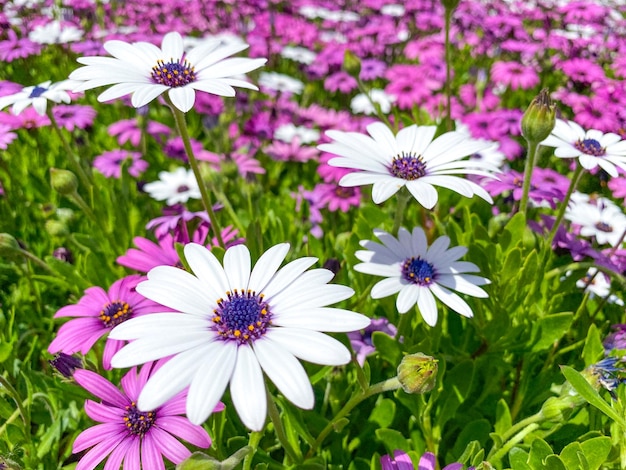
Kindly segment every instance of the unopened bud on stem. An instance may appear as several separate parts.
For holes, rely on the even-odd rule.
[[[550,134],[554,128],[556,120],[556,106],[551,100],[547,89],[543,89],[533,100],[522,117],[521,126],[522,134],[529,143],[538,143],[546,139]]]

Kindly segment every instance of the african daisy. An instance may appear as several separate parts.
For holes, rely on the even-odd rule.
[[[75,89],[82,91],[102,86],[114,85],[99,95],[98,100],[102,102],[118,98],[132,93],[132,105],[137,108],[147,104],[165,92],[174,106],[184,113],[188,111],[194,106],[196,90],[217,95],[231,97],[235,95],[234,86],[256,90],[256,86],[236,77],[261,67],[267,59],[232,58],[228,57],[247,48],[246,44],[236,43],[225,45],[219,40],[212,40],[204,42],[185,53],[182,36],[176,32],[170,32],[164,36],[161,48],[147,42],[136,42],[131,44],[117,40],[106,41],[103,48],[114,57],[79,57],[78,62],[85,65],[71,73],[70,78],[84,82]]]
[[[261,256],[252,270],[249,250],[242,244],[229,248],[224,255],[223,267],[215,256],[203,246],[194,243],[184,246],[184,254],[192,272],[166,266],[155,267],[148,274],[148,280],[137,287],[139,293],[174,309],[175,313],[156,313],[147,318],[125,323],[113,332],[111,337],[118,340],[134,339],[112,359],[114,367],[129,367],[167,356],[173,357],[149,379],[137,402],[138,408],[143,411],[156,408],[189,385],[187,416],[195,425],[204,422],[214,409],[229,382],[232,401],[243,423],[256,432],[264,427],[267,403],[263,371],[286,398],[300,408],[311,409],[314,404],[313,390],[304,368],[296,358],[319,364],[340,365],[350,362],[350,353],[344,345],[319,331],[346,332],[362,329],[369,325],[370,320],[361,314],[326,306],[350,298],[354,292],[350,287],[328,283],[335,275],[327,269],[315,269],[305,272],[317,259],[309,257],[298,259],[278,269],[290,249],[287,243],[277,244]]]

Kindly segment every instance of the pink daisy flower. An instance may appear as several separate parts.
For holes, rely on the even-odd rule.
[[[8,146],[12,141],[16,139],[17,135],[16,133],[12,132],[12,128],[9,126],[4,124],[0,124],[0,149],[6,150]]]
[[[193,425],[187,418],[178,415],[184,414],[187,391],[180,392],[162,405],[151,411],[138,411],[136,404],[139,395],[149,378],[159,367],[160,363],[148,363],[139,370],[132,368],[121,380],[122,391],[109,381],[92,371],[79,369],[74,372],[74,378],[78,384],[102,401],[85,400],[85,413],[92,419],[100,423],[82,432],[74,442],[72,452],[77,453],[92,447],[78,462],[75,470],[93,470],[107,457],[106,469],[121,468],[123,462],[124,469],[133,470],[147,469],[156,470],[165,470],[163,456],[177,465],[192,454],[178,439],[182,439],[200,448],[208,448],[211,444],[210,436],[201,426]],[[220,402],[214,411],[220,411],[224,407]]]
[[[55,338],[48,347],[48,352],[52,354],[59,352],[70,354],[78,352],[86,355],[98,339],[109,332],[115,326],[131,318],[150,313],[168,311],[166,307],[145,298],[135,291],[135,287],[143,278],[139,275],[131,275],[114,282],[107,292],[100,287],[91,287],[86,290],[84,295],[77,304],[65,306],[54,315],[55,318],[68,317],[77,317],[62,325]],[[124,345],[124,341],[107,339],[103,355],[103,365],[106,370],[111,369],[110,359]]]
[[[53,114],[59,126],[63,127],[71,132],[76,128],[81,129],[85,129],[93,125],[97,112],[93,107],[80,105],[56,105],[53,109]]]
[[[540,79],[533,67],[526,66],[518,62],[496,61],[491,68],[491,76],[494,82],[507,86],[514,90],[521,89],[530,89],[539,84]]]
[[[342,187],[335,183],[319,183],[313,190],[313,197],[317,202],[317,207],[322,208],[327,207],[329,211],[334,212],[338,211],[346,212],[352,207],[359,207],[361,199],[361,192],[359,187]]]
[[[129,151],[120,149],[109,151],[95,157],[93,164],[94,167],[107,178],[121,178],[122,168],[122,164],[129,159],[130,163],[127,167],[127,170],[130,175],[136,178],[140,176],[149,166],[148,162],[141,159],[142,155],[138,152]]]

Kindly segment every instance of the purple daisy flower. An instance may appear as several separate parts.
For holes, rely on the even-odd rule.
[[[70,354],[80,352],[86,355],[98,339],[107,333],[115,326],[131,318],[149,313],[170,311],[165,307],[145,298],[135,291],[135,286],[144,278],[139,275],[131,275],[114,282],[108,291],[96,286],[86,289],[85,294],[76,304],[66,306],[57,311],[54,318],[69,317],[77,317],[62,325],[55,338],[48,347],[48,352],[52,354],[59,352]],[[126,342],[107,338],[103,355],[103,365],[106,370],[111,369],[110,359]]]
[[[127,166],[127,170],[130,175],[136,178],[140,176],[149,166],[148,162],[141,159],[142,155],[138,152],[129,151],[121,149],[109,151],[95,157],[93,164],[94,167],[107,178],[121,178],[122,168],[122,164],[129,159],[131,163]]]
[[[408,454],[399,450],[395,450],[393,459],[388,455],[381,457],[381,462],[382,470],[414,470],[415,468]],[[430,452],[426,452],[420,458],[417,469],[420,470],[434,470],[438,468],[436,462],[436,456]],[[442,470],[461,470],[465,467],[460,463],[452,463],[442,468]],[[473,470],[475,467],[469,467],[468,470]]]
[[[192,454],[177,438],[183,439],[199,448],[208,448],[211,444],[210,436],[202,427],[192,424],[184,417],[178,415],[184,414],[187,391],[181,392],[154,410],[142,412],[137,409],[136,402],[149,377],[159,368],[160,363],[148,363],[138,371],[133,367],[121,380],[122,391],[94,372],[86,370],[76,370],[73,375],[77,383],[101,400],[99,403],[91,400],[85,401],[85,411],[90,418],[100,423],[82,432],[74,442],[72,452],[77,453],[92,447],[81,459],[77,465],[75,470],[92,470],[108,456],[105,468],[121,468],[123,461],[124,469],[137,470],[143,469],[165,470],[163,456],[177,465]],[[223,405],[218,404],[215,411],[223,410]]]
[[[376,351],[376,349],[372,341],[372,335],[375,331],[379,331],[393,337],[397,334],[397,328],[385,318],[372,319],[372,320],[369,326],[360,331],[348,332],[347,335],[356,354],[357,362],[362,366],[364,365],[366,357]]]
[[[92,126],[97,113],[93,107],[80,105],[56,105],[53,109],[53,114],[59,126],[63,127],[71,132],[76,128],[85,129]]]
[[[4,124],[0,124],[0,149],[6,150],[8,146],[11,142],[17,138],[17,134],[13,132],[10,126]]]

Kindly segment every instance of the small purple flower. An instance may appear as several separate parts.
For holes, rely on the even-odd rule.
[[[172,233],[177,241],[183,243],[189,243],[191,240],[189,233],[188,222],[198,219],[200,225],[210,225],[210,219],[206,211],[190,212],[183,204],[177,204],[172,206],[167,206],[163,208],[163,216],[152,219],[146,225],[146,230],[153,230],[156,237],[160,239],[169,233]],[[217,204],[212,207],[214,211],[220,210],[223,206]]]
[[[626,349],[626,324],[617,324],[612,326],[613,332],[606,337],[603,343],[605,354],[609,354],[613,349],[621,350]]]
[[[396,327],[385,318],[379,318],[375,319],[372,319],[370,325],[363,330],[359,331],[349,332],[347,334],[352,347],[356,354],[357,362],[362,366],[364,365],[366,356],[370,355],[376,350],[372,341],[372,335],[375,331],[379,331],[393,337],[396,335],[397,331]]]
[[[138,371],[135,366],[121,379],[122,391],[107,380],[96,373],[86,370],[75,370],[74,377],[77,383],[101,400],[99,403],[88,399],[85,403],[85,411],[90,418],[100,423],[82,432],[74,442],[72,452],[78,453],[92,447],[89,451],[83,455],[77,465],[75,470],[93,470],[107,457],[106,468],[119,469],[123,463],[125,468],[136,470],[142,469],[165,470],[163,456],[177,465],[192,454],[178,439],[182,439],[200,448],[208,448],[211,444],[210,435],[200,426],[194,425],[181,415],[185,412],[186,390],[179,393],[154,410],[140,411],[136,404],[139,395],[149,378],[162,364],[158,363],[148,363]],[[219,404],[214,411],[223,410],[223,405]]]
[[[137,179],[149,166],[148,162],[141,159],[142,155],[138,152],[129,151],[121,149],[117,149],[104,153],[94,158],[93,166],[107,178],[121,178],[122,165],[127,159],[131,163],[126,167],[129,174]]]
[[[316,185],[313,191],[313,198],[316,202],[318,208],[326,208],[332,212],[340,211],[345,213],[352,207],[359,207],[361,199],[361,192],[359,187],[342,187],[335,183],[321,183]]]
[[[17,138],[17,134],[13,132],[11,127],[7,125],[0,124],[0,149],[6,150],[8,146],[11,142]]]
[[[56,105],[53,109],[53,114],[59,126],[63,127],[71,132],[76,128],[81,129],[85,129],[92,126],[97,113],[93,107],[80,105]]]
[[[136,119],[130,119],[128,120],[121,120],[114,123],[109,126],[108,129],[109,134],[113,136],[117,136],[118,144],[121,145],[129,141],[133,146],[138,147],[141,140],[141,130]],[[160,142],[162,137],[167,137],[171,133],[171,129],[165,125],[155,121],[148,121],[146,132]]]
[[[75,370],[83,367],[82,361],[78,358],[74,356],[63,353],[60,353],[55,356],[55,358],[49,361],[50,365],[66,378],[71,378],[73,375]]]
[[[84,355],[88,352],[99,338],[106,334],[115,326],[131,318],[149,313],[170,311],[165,307],[145,298],[135,291],[135,286],[144,278],[139,275],[132,275],[121,279],[112,284],[108,291],[96,286],[86,289],[85,294],[76,304],[66,306],[57,311],[54,318],[69,317],[77,317],[62,325],[47,351],[52,354],[59,352],[70,354],[80,352]],[[124,346],[125,341],[107,339],[103,355],[103,367],[109,371],[111,357]]]
[[[394,459],[387,455],[381,457],[381,462],[382,470],[415,470],[415,469],[410,458],[407,453],[397,450],[394,453]],[[437,466],[436,461],[436,457],[432,452],[427,452],[422,455],[418,464],[417,470],[436,470]],[[453,463],[444,467],[442,470],[461,470],[465,467],[460,463]],[[469,467],[468,470],[473,470],[475,467]]]
[[[41,50],[41,45],[33,42],[27,38],[18,38],[14,30],[9,28],[8,31],[8,39],[0,42],[0,61],[5,62],[11,62],[16,59],[25,58],[31,55],[38,54]]]

